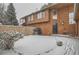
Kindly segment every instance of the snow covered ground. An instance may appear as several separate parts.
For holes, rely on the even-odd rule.
[[[50,36],[46,36],[32,35],[28,35],[30,36],[25,36],[25,37],[16,42],[15,41],[14,49],[12,50],[0,50],[0,54],[3,55],[78,55],[79,53],[79,40],[77,39],[69,38],[62,36],[58,35]],[[61,46],[57,46],[56,42],[58,41],[62,41],[63,43],[63,45]]]

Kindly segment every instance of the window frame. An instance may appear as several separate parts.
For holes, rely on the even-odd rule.
[[[75,24],[76,23],[74,19],[74,17],[75,13],[73,12],[69,12],[69,24]]]
[[[33,21],[34,19],[33,15],[30,16],[30,21]]]
[[[38,13],[37,12],[36,17],[38,19],[43,19],[45,16],[45,11],[43,11]]]
[[[34,20],[34,16],[32,15],[31,15],[27,17],[28,21],[29,22]]]

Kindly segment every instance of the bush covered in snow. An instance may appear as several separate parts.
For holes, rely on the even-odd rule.
[[[13,40],[16,41],[20,39],[21,37],[22,39],[24,35],[22,33],[16,32],[5,32],[7,33],[12,36],[10,37],[13,37]]]
[[[13,48],[14,44],[14,42],[23,37],[24,36],[20,33],[16,32],[0,32],[0,49],[9,49]]]
[[[57,46],[62,46],[63,44],[63,42],[61,41],[57,41]]]

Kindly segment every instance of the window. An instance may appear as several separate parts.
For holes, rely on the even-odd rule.
[[[42,17],[42,13],[41,12],[37,14],[37,19],[43,18]]]
[[[42,15],[43,19],[45,16],[45,12],[43,10]]]
[[[69,15],[69,24],[74,24],[75,23],[74,16],[74,12],[70,12]]]
[[[55,15],[53,15],[53,19],[56,19],[57,21],[57,14]]]
[[[57,23],[57,12],[55,11],[53,11],[53,25],[56,25]]]
[[[37,13],[37,19],[40,19],[45,17],[45,12],[39,12],[41,13]]]
[[[53,19],[57,20],[57,11],[53,10]]]
[[[33,15],[29,16],[28,17],[28,21],[33,21]]]
[[[34,17],[33,19],[33,15],[29,16],[31,17],[31,21],[33,21]]]
[[[57,13],[57,11],[55,10],[53,10],[53,15],[56,15]]]
[[[28,16],[28,22],[32,21],[31,20],[30,16]]]
[[[57,15],[53,15],[53,25],[56,25],[57,23]]]
[[[23,24],[25,21],[25,19],[20,19],[20,24]]]

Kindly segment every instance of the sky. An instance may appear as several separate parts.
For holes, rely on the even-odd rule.
[[[43,3],[14,3],[14,6],[16,10],[15,9],[16,15],[18,20],[22,17],[27,15],[38,10],[40,10],[41,6],[45,4]]]

